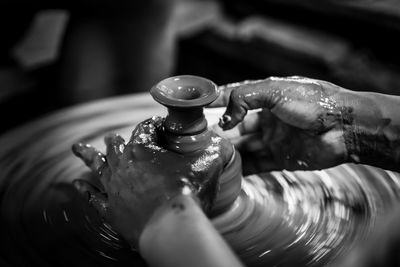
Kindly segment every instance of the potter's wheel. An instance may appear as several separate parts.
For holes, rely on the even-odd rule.
[[[12,266],[145,266],[140,257],[130,251],[128,247],[110,227],[102,223],[98,216],[74,190],[70,182],[87,174],[88,169],[71,152],[71,144],[78,141],[84,141],[104,151],[103,136],[110,131],[118,132],[127,140],[136,124],[154,115],[163,115],[167,113],[147,93],[98,101],[62,111],[10,132],[0,138],[0,171],[1,253],[0,263],[7,263]],[[309,172],[274,172],[258,176],[250,176],[245,179],[241,196],[227,213],[214,219],[214,224],[224,235],[241,258],[250,265],[273,263],[283,265],[292,261],[312,265],[323,265],[347,250],[354,242],[367,236],[377,216],[389,208],[400,196],[400,174],[360,165],[342,165],[325,171]],[[215,123],[221,111],[205,111],[210,124]]]

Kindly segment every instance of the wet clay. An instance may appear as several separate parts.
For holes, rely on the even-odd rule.
[[[163,123],[163,131],[160,135],[162,139],[158,142],[169,150],[174,151],[187,157],[200,153],[204,153],[197,161],[192,164],[191,168],[193,172],[205,171],[210,172],[209,169],[213,162],[222,159],[221,172],[214,172],[217,174],[214,178],[216,190],[212,191],[217,195],[199,196],[212,199],[216,197],[210,212],[214,215],[218,214],[229,207],[239,195],[241,182],[241,165],[240,156],[227,139],[222,138],[209,129],[203,111],[204,106],[208,105],[218,97],[217,86],[211,81],[202,77],[186,75],[168,78],[158,83],[151,89],[150,93],[155,100],[167,108],[168,114]],[[171,167],[177,163],[171,162]]]

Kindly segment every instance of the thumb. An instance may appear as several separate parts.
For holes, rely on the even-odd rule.
[[[139,123],[133,131],[129,142],[135,144],[141,144],[145,145],[152,144],[156,144],[158,140],[158,134],[162,127],[163,122],[163,118],[156,116],[155,116],[140,123]]]
[[[77,179],[73,181],[74,188],[75,187],[80,194],[87,197],[90,205],[97,210],[100,215],[103,219],[106,215],[107,209],[108,208],[107,195],[106,193],[102,192],[95,186],[90,183],[89,182],[82,179]]]

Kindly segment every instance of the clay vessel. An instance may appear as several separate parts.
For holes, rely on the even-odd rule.
[[[204,149],[210,145],[211,137],[217,135],[207,128],[207,121],[203,113],[204,107],[214,101],[218,96],[218,92],[216,84],[206,78],[190,75],[182,75],[167,78],[161,81],[151,88],[150,93],[154,99],[168,109],[168,114],[165,119],[164,124],[164,146],[170,150],[183,154],[190,153]],[[222,175],[219,178],[219,191],[212,212],[213,216],[219,214],[228,208],[240,194],[242,174],[240,154],[234,148],[225,152],[230,154],[225,158],[231,159],[225,165]]]

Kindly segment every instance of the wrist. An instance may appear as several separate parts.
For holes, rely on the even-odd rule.
[[[163,203],[156,208],[148,219],[146,223],[143,227],[138,239],[134,244],[130,243],[131,246],[138,248],[142,251],[145,251],[152,248],[154,244],[152,244],[159,234],[159,232],[163,230],[163,224],[167,220],[174,215],[178,215],[182,216],[182,212],[186,210],[189,200],[190,202],[190,206],[197,205],[200,207],[200,203],[199,199],[195,196],[191,194],[178,194]]]
[[[343,111],[350,110],[347,114],[343,113],[343,126],[344,136],[349,162],[367,164],[383,168],[392,169],[398,169],[397,165],[399,161],[396,156],[398,149],[399,138],[398,129],[399,122],[397,118],[397,108],[400,103],[400,99],[389,96],[376,93],[366,92],[352,92],[347,95]]]
[[[365,135],[371,136],[372,132],[371,131],[375,126],[377,117],[380,117],[380,111],[373,99],[369,97],[368,93],[364,92],[357,92],[346,90],[341,92],[343,101],[342,108],[342,122],[344,141],[347,152],[347,162],[362,163],[366,153],[371,153],[371,151],[367,151],[363,139],[365,139]],[[369,138],[373,141],[373,139]]]
[[[240,262],[229,246],[224,240],[214,227],[200,207],[199,201],[191,195],[180,194],[171,199],[156,210],[146,226],[139,240],[139,247],[141,255],[150,266],[157,267],[181,267],[185,266],[200,267],[204,266],[233,267],[237,267],[242,266]]]

